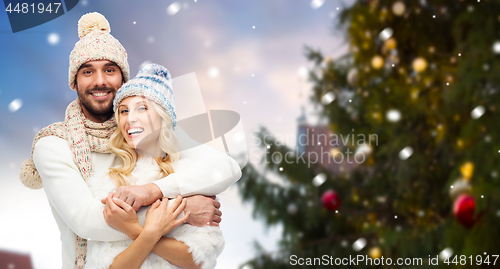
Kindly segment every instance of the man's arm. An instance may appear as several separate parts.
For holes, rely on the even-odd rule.
[[[160,189],[164,197],[175,198],[177,194],[184,197],[196,194],[209,196],[216,195],[224,191],[235,182],[241,178],[241,170],[237,162],[227,154],[219,151],[209,146],[200,143],[190,138],[188,134],[178,127],[176,134],[180,144],[180,157],[174,173],[154,182]]]
[[[241,177],[241,170],[237,162],[225,153],[219,151],[209,146],[198,143],[189,137],[182,129],[178,128],[175,132],[181,146],[180,159],[175,166],[175,172],[164,178],[143,186],[123,186],[118,188],[113,196],[124,201],[125,201],[137,211],[143,206],[149,205],[156,200],[163,197],[175,198],[178,195],[185,197],[189,196],[187,206],[185,211],[190,211],[191,215],[187,222],[193,225],[200,226],[208,224],[216,225],[221,221],[220,217],[221,213],[219,209],[220,205],[217,201],[211,201],[200,196],[190,196],[195,194],[210,196],[218,194],[224,191]],[[105,203],[105,199],[102,199],[102,203]]]
[[[143,206],[149,205],[158,199],[163,197],[174,198],[178,195],[185,197],[197,194],[200,195],[211,196],[216,195],[224,191],[235,182],[241,178],[241,170],[237,162],[227,154],[219,151],[209,146],[197,142],[190,138],[180,127],[176,132],[177,137],[181,146],[180,157],[178,162],[174,166],[176,171],[166,177],[149,184],[141,186],[120,186],[113,196],[126,202],[130,205],[137,211]],[[105,199],[102,199],[102,203],[105,203]]]
[[[69,147],[68,142],[60,138],[51,136],[40,139],[35,146],[33,154],[33,160],[43,182],[44,189],[50,202],[68,226],[80,237],[94,240],[105,241],[115,241],[128,239],[126,235],[108,226],[103,216],[103,211],[104,207],[99,200],[93,198],[90,191],[73,160],[72,153]]]

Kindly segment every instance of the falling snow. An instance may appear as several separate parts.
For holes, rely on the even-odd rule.
[[[179,12],[181,8],[181,4],[177,2],[175,2],[170,5],[169,6],[167,9],[167,14],[172,16]]]
[[[366,239],[362,238],[360,238],[354,242],[352,246],[353,250],[358,251],[362,250],[366,245],[367,243]]]
[[[313,9],[317,9],[321,7],[324,3],[324,0],[312,0],[311,3],[311,8]]]
[[[399,158],[402,160],[406,160],[407,159],[413,154],[413,150],[412,147],[408,146],[406,147],[402,150],[401,150],[399,154]]]
[[[8,110],[11,112],[15,112],[21,108],[23,104],[22,100],[20,99],[16,99],[12,101],[8,106]]]
[[[453,250],[452,249],[448,247],[449,248],[446,248],[439,253],[439,257],[441,260],[445,260],[449,258],[453,254]]]
[[[218,77],[220,73],[218,68],[216,67],[211,67],[208,71],[208,75],[213,78],[214,78]]]
[[[391,37],[392,37],[393,33],[393,29],[388,27],[389,28],[386,28],[382,31],[380,32],[379,37],[380,40],[385,41]]]
[[[481,117],[485,112],[485,108],[482,106],[478,106],[472,110],[470,115],[473,119],[477,119]]]
[[[55,45],[59,43],[60,39],[59,35],[56,33],[50,33],[47,38],[48,43],[52,45]]]
[[[386,116],[387,120],[389,120],[391,122],[398,122],[401,118],[402,117],[400,111],[396,109],[391,109],[387,111]]]
[[[333,101],[335,100],[335,94],[333,92],[329,92],[325,94],[324,94],[321,99],[321,103],[324,105],[328,105]]]
[[[323,184],[326,180],[327,178],[326,174],[322,173],[321,173],[317,175],[313,178],[312,182],[314,186],[318,187]]]

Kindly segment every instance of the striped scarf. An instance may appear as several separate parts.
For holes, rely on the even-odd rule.
[[[73,161],[77,166],[85,182],[92,176],[93,172],[91,158],[91,152],[106,153],[112,153],[108,143],[109,138],[116,128],[116,121],[112,118],[102,123],[96,123],[87,119],[84,115],[81,108],[79,98],[69,104],[66,110],[65,117],[65,121],[52,124],[42,129],[36,134],[32,145],[31,158],[24,161],[19,172],[21,181],[26,187],[34,189],[39,189],[43,187],[42,181],[32,159],[33,157],[33,151],[37,142],[43,137],[54,136],[67,140],[73,155]],[[75,268],[83,268],[85,264],[87,240],[77,236]]]

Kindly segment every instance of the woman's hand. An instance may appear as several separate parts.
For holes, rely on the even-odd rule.
[[[168,201],[166,199],[163,201],[158,200],[151,205],[147,212],[145,224],[143,231],[144,231],[152,235],[159,240],[163,235],[169,232],[179,225],[185,222],[189,218],[190,213],[188,212],[181,218],[177,220],[178,215],[183,211],[186,204],[186,199],[178,195],[174,202],[171,206],[167,208]]]
[[[113,198],[113,193],[110,193],[106,199],[106,206],[103,212],[106,221],[108,225],[124,233],[134,241],[143,229],[142,225],[138,221],[136,211],[129,205],[125,202],[120,199]]]

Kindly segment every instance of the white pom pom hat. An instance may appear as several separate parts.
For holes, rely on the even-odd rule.
[[[115,113],[122,100],[131,96],[142,96],[150,100],[155,102],[159,105],[169,114],[174,131],[177,120],[175,109],[175,99],[172,87],[172,81],[170,72],[163,66],[156,64],[148,64],[139,71],[136,77],[132,78],[117,91],[113,104],[113,110]]]
[[[78,22],[78,32],[80,40],[76,44],[70,55],[69,80],[69,85],[71,89],[76,91],[76,82],[75,80],[78,69],[87,62],[97,60],[108,60],[117,64],[121,69],[124,81],[128,81],[130,77],[126,51],[119,41],[110,34],[110,27],[109,23],[103,15],[96,12],[83,15]]]

